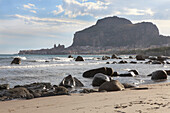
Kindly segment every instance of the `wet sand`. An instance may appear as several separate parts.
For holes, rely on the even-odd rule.
[[[144,88],[145,89],[137,90],[133,90],[127,89],[123,91],[109,92],[98,93],[84,94],[72,94],[69,96],[58,96],[39,98],[28,100],[18,100],[6,101],[0,102],[0,113],[166,113],[170,112],[170,83],[163,83],[165,84],[144,85],[143,85],[139,87],[144,87]]]

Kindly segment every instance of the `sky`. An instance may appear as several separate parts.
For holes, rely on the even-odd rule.
[[[170,35],[170,0],[0,0],[0,54],[18,53],[20,49],[21,50],[47,48],[52,48],[54,44],[62,44],[67,47],[71,45],[73,41],[74,33],[90,26],[96,23],[97,20],[106,17],[112,16],[116,16],[129,19],[134,23],[145,21],[148,22],[152,22],[156,24],[161,34],[166,35],[166,36]]]

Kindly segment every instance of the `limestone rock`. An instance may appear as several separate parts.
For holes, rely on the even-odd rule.
[[[103,83],[99,88],[99,91],[105,91],[103,90],[108,91],[120,91],[126,89],[124,87],[119,81],[115,80],[111,80],[111,81]]]

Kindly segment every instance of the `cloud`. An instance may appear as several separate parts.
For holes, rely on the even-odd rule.
[[[38,13],[34,10],[30,10],[30,12],[34,13]]]
[[[122,14],[125,14],[125,15],[150,15],[150,16],[153,16],[154,15],[154,12],[151,9],[146,9],[146,10],[139,10],[139,9],[135,9],[135,8],[131,9],[130,8],[124,8],[125,13],[122,13]],[[121,13],[120,14],[121,14]]]
[[[53,14],[56,15],[57,15],[63,12],[64,10],[61,5],[57,5],[59,6],[55,6],[59,9],[57,10],[52,11]]]
[[[23,7],[26,9],[34,9],[35,7],[35,5],[30,3],[29,2],[26,6],[24,3]]]
[[[33,23],[45,25],[46,24],[54,25],[54,27],[57,23],[58,25],[61,24],[77,24],[84,25],[90,23],[92,22],[90,22],[84,21],[71,19],[67,19],[61,18],[62,19],[56,18],[42,18],[31,16],[25,16],[17,14],[9,16],[12,17],[22,19],[27,23],[29,24]]]
[[[91,16],[96,16],[94,12],[98,12],[106,10],[109,7],[106,7],[110,4],[106,2],[97,1],[95,2],[90,2],[86,1],[85,3],[85,1],[81,3],[81,2],[74,0],[63,0],[63,7],[65,11],[65,15],[66,15],[71,18],[74,18],[78,16],[90,15]]]

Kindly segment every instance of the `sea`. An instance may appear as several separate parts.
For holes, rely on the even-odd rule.
[[[0,54],[0,84],[9,84],[11,88],[15,86],[16,85],[23,85],[38,82],[49,82],[53,85],[57,85],[62,81],[65,76],[71,75],[74,77],[78,78],[85,86],[85,88],[93,88],[91,84],[92,84],[92,78],[86,78],[82,77],[82,74],[86,71],[92,69],[103,67],[109,67],[113,68],[113,70],[119,73],[127,73],[128,71],[129,70],[134,69],[138,71],[139,73],[140,74],[135,77],[113,77],[114,80],[118,80],[122,83],[128,83],[136,85],[145,84],[155,84],[165,82],[170,82],[170,81],[168,76],[168,80],[162,81],[153,81],[152,82],[151,77],[146,76],[156,70],[169,70],[170,68],[170,64],[161,65],[159,64],[143,64],[148,60],[144,61],[137,61],[135,60],[137,59],[129,59],[129,55],[120,55],[121,59],[112,59],[104,60],[100,59],[105,55],[79,55],[81,56],[86,60],[77,62],[76,63],[75,59],[78,55],[72,55],[74,58],[68,58],[68,55],[29,55],[7,54]],[[125,64],[112,64],[113,61],[118,62],[122,60],[125,60],[129,62],[131,61],[135,61],[137,62],[137,64],[133,64],[129,63]],[[17,57],[18,57],[22,59],[20,65],[12,64],[11,66],[11,61]],[[110,64],[106,64],[106,62],[110,62]],[[134,57],[136,56],[131,55]]]

